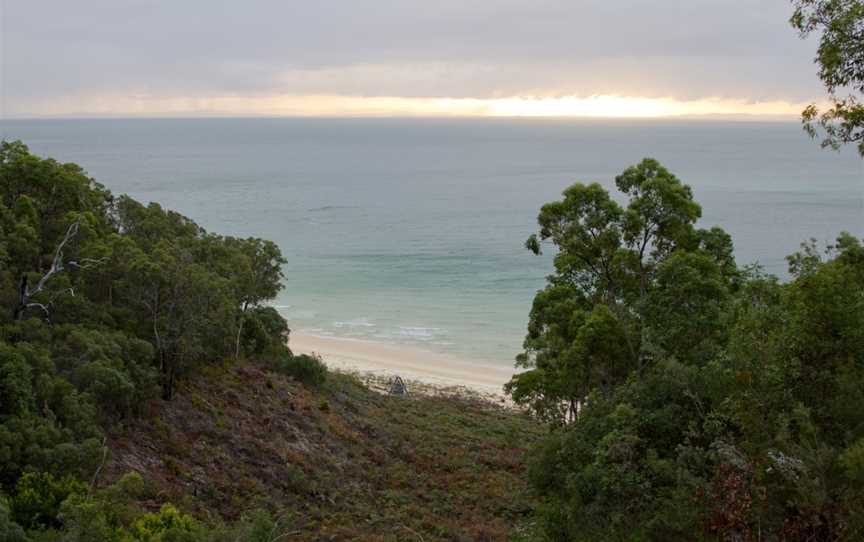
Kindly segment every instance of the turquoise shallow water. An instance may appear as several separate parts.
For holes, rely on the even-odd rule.
[[[576,180],[598,181],[611,188],[614,175],[646,155],[656,157],[692,186],[703,208],[703,225],[720,225],[733,234],[739,263],[758,261],[773,273],[785,273],[784,257],[807,237],[830,242],[842,229],[864,235],[864,163],[852,152],[824,152],[803,134],[797,123],[647,121],[260,119],[204,119],[196,120],[66,120],[2,121],[0,136],[24,140],[36,153],[79,163],[112,191],[163,204],[190,216],[210,230],[233,235],[266,237],[277,241],[288,259],[286,288],[277,303],[294,327],[315,333],[413,345],[466,357],[509,364],[520,346],[532,298],[550,269],[549,257],[534,257],[521,247],[533,229],[538,208]]]

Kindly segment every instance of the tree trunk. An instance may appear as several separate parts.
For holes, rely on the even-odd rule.
[[[22,319],[28,303],[28,279],[26,274],[22,274],[19,292],[19,299],[18,304],[14,310],[13,315],[13,320],[17,321]]]
[[[241,312],[240,318],[240,322],[238,326],[238,330],[235,343],[235,360],[239,360],[240,356],[240,344],[242,332],[245,322],[246,316],[246,312],[248,308],[248,304],[244,303],[244,306]]]
[[[234,359],[240,360],[240,337],[243,333],[243,326],[246,322],[246,314],[242,313],[240,316],[240,325],[237,326],[237,339],[234,344]]]
[[[163,366],[162,379],[162,395],[164,400],[168,401],[173,398],[175,375],[174,364],[163,357],[162,368]]]

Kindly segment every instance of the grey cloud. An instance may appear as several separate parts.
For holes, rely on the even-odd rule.
[[[48,98],[73,94],[130,92],[214,95],[273,92],[372,95],[483,97],[520,94],[553,95],[610,93],[691,98],[721,96],[748,99],[808,100],[820,95],[812,61],[814,44],[800,41],[786,22],[791,8],[785,0],[396,0],[237,1],[189,0],[5,0],[2,43],[4,50],[1,74],[10,107],[19,99]]]

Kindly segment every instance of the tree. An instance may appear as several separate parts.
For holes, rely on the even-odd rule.
[[[114,275],[113,287],[119,304],[137,308],[136,334],[149,337],[154,346],[163,382],[163,397],[172,397],[176,376],[207,357],[216,360],[230,353],[236,358],[240,356],[243,334],[251,312],[259,310],[264,302],[275,297],[282,287],[282,267],[284,260],[277,245],[262,239],[238,239],[210,234],[189,219],[155,204],[144,206],[128,197],[118,199],[115,210],[116,220],[121,236],[105,244],[105,257],[123,272]],[[279,333],[275,340],[284,341],[284,335]],[[131,244],[123,242],[123,238],[131,239]]]
[[[651,340],[654,346],[660,349],[663,356],[672,356],[686,363],[704,363],[710,361],[725,343],[726,333],[722,318],[730,294],[730,282],[724,277],[716,260],[707,253],[698,251],[694,252],[677,251],[658,266],[656,280],[646,298],[641,311],[646,328],[651,330]]]
[[[239,303],[239,312],[234,354],[236,359],[240,357],[241,340],[249,311],[259,309],[264,301],[275,298],[283,286],[283,274],[282,267],[286,262],[276,244],[270,241],[256,238],[240,239],[229,238],[225,241],[229,248],[237,251],[241,257],[232,272],[231,286]]]
[[[151,253],[139,252],[136,260],[131,263],[129,274],[121,286],[128,302],[142,309],[140,329],[150,329],[147,333],[155,348],[157,363],[162,379],[163,398],[167,400],[173,397],[177,377],[195,363],[209,356],[216,358],[222,354],[218,349],[219,337],[230,323],[230,308],[233,304],[229,292],[227,281],[196,260],[190,247],[184,245],[183,240],[175,242],[164,240],[153,246]]]
[[[722,265],[703,248],[689,251],[676,250],[659,265],[645,300],[644,324],[657,348],[654,362],[607,391],[597,385],[571,423],[552,432],[536,453],[528,472],[541,501],[537,516],[541,539],[568,541],[591,540],[857,540],[862,532],[864,417],[864,248],[857,238],[844,234],[823,253],[810,242],[789,258],[792,280],[785,285],[755,269],[740,271],[730,283],[723,279]]]
[[[261,239],[234,239],[208,233],[189,218],[155,204],[143,205],[126,196],[115,198],[77,166],[35,156],[20,142],[0,143],[0,452],[0,540],[19,542],[32,539],[140,540],[211,540],[210,532],[170,507],[132,524],[108,504],[94,497],[95,481],[106,453],[105,427],[144,413],[160,392],[165,400],[172,399],[180,378],[192,378],[203,363],[221,363],[240,352],[313,386],[326,378],[326,367],[315,357],[293,357],[287,346],[288,324],[275,309],[266,305],[281,289],[283,259],[277,245]]]
[[[609,392],[635,371],[647,367],[656,351],[661,331],[672,332],[656,314],[665,310],[682,310],[681,321],[691,318],[698,307],[660,303],[665,299],[656,289],[688,288],[709,297],[730,283],[736,273],[730,238],[720,229],[698,230],[693,227],[702,210],[694,200],[691,189],[655,160],[647,158],[615,178],[616,187],[627,199],[626,208],[618,204],[601,185],[576,183],[564,191],[562,200],[543,205],[538,218],[539,234],[530,236],[525,246],[539,254],[543,244],[551,243],[558,249],[554,259],[555,273],[548,278],[548,286],[535,296],[523,351],[516,364],[527,369],[506,386],[517,403],[529,405],[538,417],[556,424],[572,421],[592,391]],[[700,256],[680,261],[698,267],[685,277],[702,280],[700,273],[709,267],[718,284],[672,285],[673,266],[664,267],[664,263],[682,253],[694,253]]]
[[[28,538],[25,533],[22,527],[12,520],[10,516],[10,512],[7,505],[1,497],[0,500],[0,542],[28,542]]]
[[[837,149],[846,144],[857,144],[859,153],[864,157],[864,104],[861,99],[864,92],[864,3],[860,0],[792,0],[795,9],[790,21],[803,39],[815,31],[819,36],[819,46],[815,61],[819,68],[819,76],[828,92],[831,105],[826,111],[822,111],[814,104],[807,107],[801,115],[806,129],[813,138],[818,137],[820,127],[822,131],[822,146]]]
[[[51,319],[51,308],[57,296],[65,294],[75,295],[74,288],[70,287],[63,288],[57,291],[48,291],[48,282],[69,268],[86,269],[99,265],[103,261],[90,258],[67,259],[65,253],[69,245],[78,234],[83,220],[79,217],[69,225],[64,236],[57,246],[49,268],[45,271],[34,286],[30,287],[28,274],[22,272],[19,289],[19,300],[13,312],[13,320],[19,320],[25,317],[29,309],[39,309],[47,320]],[[35,300],[41,295],[48,295],[48,300],[45,304]]]
[[[107,212],[112,200],[111,194],[92,179],[77,164],[61,164],[51,159],[42,159],[31,154],[26,146],[20,142],[1,142],[0,147],[0,209],[5,209],[8,218],[15,220],[17,224],[7,224],[4,229],[9,235],[10,245],[19,247],[20,251],[9,253],[10,260],[18,267],[40,273],[50,266],[55,249],[63,238],[71,222],[70,215],[87,215],[87,226],[102,234],[107,233],[110,229]],[[26,240],[24,247],[18,238],[22,234]]]

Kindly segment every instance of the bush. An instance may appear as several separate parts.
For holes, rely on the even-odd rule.
[[[286,349],[286,343],[288,339],[289,331],[287,323],[274,307],[257,307],[248,312],[242,338],[243,351],[252,356],[260,356],[269,352],[274,352]]]
[[[64,501],[60,509],[60,517],[63,523],[62,538],[63,542],[132,542],[127,527],[143,515],[137,503],[151,501],[156,495],[149,490],[144,479],[137,472],[129,472],[113,485],[87,495],[73,495]]]
[[[12,521],[10,512],[8,506],[1,497],[0,499],[0,542],[26,542],[27,539],[23,530],[20,525]]]
[[[20,415],[28,411],[32,403],[32,371],[27,361],[13,349],[0,344],[0,416],[9,416]]]
[[[134,522],[131,528],[133,539],[145,542],[181,542],[202,540],[204,531],[201,525],[191,516],[181,512],[171,504],[164,504],[158,513],[146,514]]]
[[[60,523],[58,517],[60,507],[64,500],[73,495],[83,495],[87,489],[86,484],[69,477],[57,480],[51,473],[42,472],[27,472],[18,481],[15,494],[11,500],[11,513],[14,521],[28,529],[36,529],[50,527],[58,527]]]
[[[60,516],[63,522],[63,542],[125,542],[129,540],[123,528],[121,520],[124,510],[122,505],[99,498],[91,498],[81,495],[74,495],[62,503],[60,510]]]
[[[307,355],[307,354],[295,355],[287,354],[280,357],[274,365],[274,369],[278,372],[291,377],[307,385],[316,387],[321,385],[326,381],[328,370],[320,357],[316,355]]]
[[[232,542],[240,540],[247,542],[273,542],[289,538],[291,530],[290,518],[282,517],[273,518],[267,511],[258,509],[244,515],[233,527],[214,530],[207,534],[209,539],[215,542]]]

